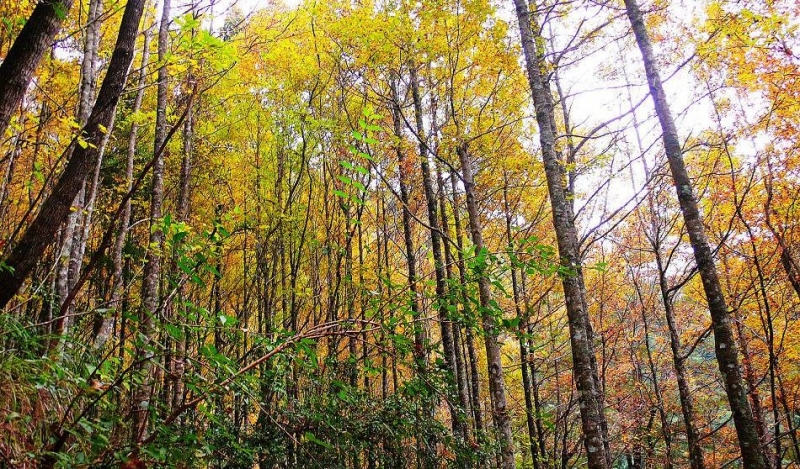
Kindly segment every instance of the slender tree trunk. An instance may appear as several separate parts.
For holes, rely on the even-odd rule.
[[[521,302],[522,302],[517,265],[511,260],[510,270],[512,283],[512,293],[516,315],[520,325],[519,339],[520,355],[520,361],[528,434],[529,448],[531,452],[532,463],[534,469],[540,469],[541,462],[538,447],[535,417],[536,413],[533,407],[531,377],[528,364],[529,359],[528,350],[527,324],[529,319],[527,310],[523,313]],[[509,257],[516,258],[513,254],[514,248],[514,242],[512,232],[512,216],[508,192],[508,175],[504,173],[503,198],[505,217],[505,231],[507,247],[509,251]]]
[[[652,378],[653,392],[656,398],[657,410],[660,420],[665,447],[665,455],[664,468],[671,469],[673,466],[672,453],[672,437],[669,425],[669,420],[665,409],[660,380],[658,376],[658,369],[656,365],[650,340],[650,325],[645,302],[641,291],[637,282],[636,288],[640,301],[642,318],[644,329],[645,346],[648,366]]]
[[[73,203],[73,208],[68,217],[64,230],[58,261],[56,285],[59,302],[65,302],[72,284],[71,279],[76,277],[75,271],[79,269],[79,262],[77,256],[82,231],[81,226],[84,216],[85,198],[87,174],[83,179],[82,186]],[[91,110],[91,102],[94,94],[96,82],[96,57],[99,44],[99,16],[101,8],[99,0],[92,0],[89,5],[89,9],[84,29],[83,48],[76,114],[76,120],[81,126],[85,125]],[[59,334],[63,332],[66,327],[66,318],[59,319],[56,329]],[[101,156],[99,154],[96,168],[99,168]],[[71,305],[67,305],[68,312]]]
[[[753,367],[750,353],[748,340],[741,322],[742,317],[734,323],[737,330],[738,342],[742,355],[743,378],[747,386],[747,391],[753,411],[753,416],[759,438],[764,445],[768,445],[770,439],[767,430],[765,418],[765,414],[760,393],[758,389],[759,380]],[[772,459],[767,451],[764,451],[768,461]]]
[[[158,313],[160,297],[159,289],[161,270],[161,247],[163,243],[163,232],[157,227],[162,215],[165,154],[158,154],[153,169],[150,212],[150,229],[149,244],[146,256],[142,285],[142,302],[139,321],[139,336],[148,341],[152,340],[151,336],[154,317]],[[167,102],[169,87],[169,80],[166,61],[169,51],[169,30],[171,6],[171,0],[164,0],[158,35],[158,58],[159,62],[154,147],[156,153],[165,144],[167,129]],[[148,376],[152,365],[145,355],[146,343],[136,350],[137,360],[143,361],[139,370],[142,374],[143,383],[137,391],[133,401],[133,438],[134,443],[145,439],[147,435],[148,417],[152,403],[152,384],[159,381]]]
[[[455,377],[460,403],[464,412],[470,415],[471,411],[470,397],[466,377],[466,367],[463,352],[464,348],[461,339],[461,329],[459,321],[451,321],[455,364]],[[454,261],[449,238],[449,224],[447,215],[446,190],[442,174],[437,165],[436,172],[439,197],[439,211],[444,240],[443,245],[446,281],[451,285],[455,280],[452,268]],[[457,305],[456,296],[450,287],[447,292],[449,301],[455,308]],[[465,440],[470,440],[470,425],[467,421],[463,427]]]
[[[695,423],[696,418],[691,390],[687,378],[679,331],[676,323],[672,299],[667,281],[666,267],[663,263],[660,245],[656,241],[652,246],[655,256],[659,279],[659,289],[668,327],[672,358],[675,371],[679,397],[689,451],[689,460],[691,469],[705,469],[704,460],[702,448],[700,444],[700,436]]]
[[[416,258],[411,224],[410,197],[408,185],[409,177],[409,170],[405,154],[402,145],[403,140],[402,129],[402,116],[400,106],[400,98],[397,88],[397,82],[391,81],[393,102],[392,109],[395,135],[398,139],[396,154],[398,159],[400,195],[402,207],[402,220],[407,264],[409,293],[411,297],[410,302],[413,322],[415,370],[422,380],[426,381],[428,362],[426,328],[419,301],[419,295],[417,287]],[[428,439],[420,442],[424,447],[421,453],[422,463],[426,468],[433,468],[435,464],[435,442]],[[424,410],[428,417],[433,418],[432,405]]]
[[[638,3],[634,0],[625,0],[626,10],[642,56],[651,95],[661,127],[667,158],[683,216],[703,285],[711,316],[715,342],[715,350],[720,371],[723,377],[726,392],[733,416],[744,466],[750,469],[761,469],[766,467],[753,416],[742,381],[738,352],[730,322],[729,313],[719,280],[711,249],[706,236],[702,218],[683,159],[681,145],[657,68],[654,54]]]
[[[22,151],[25,140],[25,133],[21,131],[15,135],[13,148],[9,154],[7,159],[2,182],[2,186],[0,189],[0,223],[4,220],[10,204],[8,199],[17,163],[20,155]],[[20,127],[24,126],[26,114],[24,110],[21,110]],[[0,134],[0,141],[2,141],[2,134]]]
[[[516,467],[514,455],[514,444],[511,426],[511,420],[507,409],[506,394],[500,347],[498,326],[491,310],[493,301],[489,280],[486,274],[481,272],[478,277],[479,297],[484,334],[490,389],[492,401],[493,418],[498,436],[500,448],[500,464],[503,469],[512,469]],[[482,253],[486,248],[483,240],[482,227],[476,197],[472,166],[466,145],[460,145],[457,150],[461,165],[462,177],[465,189],[467,210],[469,217],[470,230],[476,253]]]
[[[468,319],[471,315],[470,308],[470,300],[468,296],[466,278],[466,264],[464,254],[464,246],[462,232],[461,217],[459,209],[460,205],[455,174],[451,174],[450,179],[453,196],[453,210],[454,226],[457,248],[457,264],[459,272],[459,281],[461,288],[462,316]],[[484,428],[480,392],[480,383],[471,323],[466,323],[465,328],[465,334],[470,380],[470,398],[476,431],[480,437]]]
[[[409,204],[410,198],[408,186],[408,171],[405,154],[402,148],[402,120],[399,101],[399,96],[395,83],[392,83],[392,90],[394,102],[393,107],[393,118],[395,135],[399,140],[396,152],[399,164],[399,180],[402,209],[402,219],[408,274],[408,286],[411,297],[411,307],[414,324],[414,353],[417,370],[424,375],[427,365],[425,329],[421,314],[419,302],[419,294],[417,288],[416,260],[411,223],[411,216]]]
[[[124,265],[123,252],[129,230],[131,215],[131,204],[129,199],[125,204],[120,219],[120,228],[112,251],[113,271],[110,304],[115,311],[119,312],[121,308],[121,300],[125,289],[123,283],[123,271]],[[141,62],[137,83],[137,91],[131,113],[135,114],[140,111],[144,95],[150,54],[149,49],[152,33],[149,27],[144,33],[144,38]],[[138,140],[139,124],[134,121],[131,125],[126,155],[125,192],[129,192],[132,187],[136,147]],[[113,325],[109,318],[104,318],[98,328],[96,342],[99,347],[108,339]]]
[[[575,383],[578,391],[585,449],[586,449],[589,469],[607,469],[612,465],[603,406],[602,389],[599,382],[593,339],[593,332],[588,315],[577,233],[572,208],[564,186],[564,170],[555,148],[555,129],[552,125],[554,115],[549,89],[541,71],[542,64],[537,54],[528,4],[523,0],[514,0],[526,63],[526,69],[533,97],[540,137],[541,148],[552,208],[553,218],[561,264],[565,271],[561,276],[569,325]]]
[[[424,130],[422,100],[420,94],[418,74],[415,66],[412,62],[409,68],[416,127],[416,132],[419,143],[420,162],[424,192],[427,206],[428,219],[434,263],[436,286],[436,302],[446,370],[455,378],[456,374],[456,350],[454,344],[452,323],[449,317],[448,308],[450,304],[448,299],[445,266],[442,248],[442,236],[437,209],[437,199],[433,187],[429,159],[428,144]],[[454,433],[464,435],[464,424],[459,409],[449,404]],[[465,408],[465,395],[458,393],[459,407]]]

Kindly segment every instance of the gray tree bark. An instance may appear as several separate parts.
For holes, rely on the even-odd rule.
[[[420,94],[418,73],[413,62],[410,66],[411,88],[415,114],[416,132],[419,143],[420,162],[424,192],[426,201],[429,229],[431,236],[431,245],[433,254],[436,285],[436,302],[446,369],[455,379],[457,370],[456,355],[453,336],[453,329],[448,310],[449,303],[447,291],[447,282],[442,245],[442,233],[439,220],[436,195],[434,191],[430,167],[428,145],[424,129],[422,99]],[[449,405],[454,433],[464,435],[464,422],[459,410]],[[458,392],[459,408],[466,408],[466,395]],[[457,385],[456,390],[462,391]]]
[[[564,183],[565,179],[564,169],[555,147],[554,111],[549,89],[541,71],[542,64],[536,49],[529,9],[525,0],[514,0],[520,31],[522,46],[526,62],[526,69],[533,98],[540,138],[540,143],[551,203],[553,220],[562,270],[561,277],[568,317],[573,363],[573,372],[579,399],[584,442],[589,469],[606,469],[612,466],[607,433],[607,424],[604,415],[602,389],[599,382],[593,339],[593,331],[588,315],[577,233],[572,208]]]
[[[139,320],[139,335],[149,341],[154,317],[158,310],[160,298],[159,288],[161,269],[161,247],[163,243],[163,232],[156,227],[162,216],[165,154],[158,154],[153,169],[150,212],[150,235],[143,276],[142,289],[142,301]],[[169,51],[169,30],[171,6],[171,0],[164,0],[163,3],[158,35],[158,58],[159,62],[155,129],[154,140],[154,151],[158,153],[166,139],[167,127],[167,97],[169,89],[169,79],[166,61]],[[137,360],[143,362],[139,370],[143,375],[143,383],[135,394],[133,402],[134,434],[134,443],[146,439],[153,379],[148,375],[152,364],[142,356],[145,352],[141,346],[137,350]]]
[[[750,469],[761,469],[766,467],[762,448],[759,443],[757,428],[742,380],[738,352],[727,305],[722,290],[710,246],[707,239],[702,218],[683,159],[681,145],[663,87],[649,37],[638,4],[636,0],[625,0],[626,11],[642,56],[650,92],[661,127],[665,151],[697,266],[702,282],[711,315],[717,361],[725,386],[726,393],[733,416],[744,466]]]

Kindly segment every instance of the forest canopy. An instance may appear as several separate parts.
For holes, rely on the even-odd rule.
[[[1,0],[0,10],[0,390],[0,468],[108,467],[309,468],[755,469],[800,467],[800,4],[791,0],[435,0],[227,1],[208,0]]]

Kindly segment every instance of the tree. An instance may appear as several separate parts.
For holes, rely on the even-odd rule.
[[[37,66],[46,51],[50,46],[72,4],[72,0],[45,0],[38,3],[0,66],[0,138],[2,138],[14,112],[23,98]]]
[[[731,324],[731,320],[701,216],[691,182],[683,160],[682,149],[656,64],[650,41],[637,0],[625,0],[626,11],[642,56],[651,95],[660,124],[667,158],[683,216],[705,293],[712,320],[715,343],[715,350],[719,368],[725,383],[725,388],[736,428],[743,462],[746,467],[756,469],[766,467],[753,416],[742,381],[738,352]]]
[[[70,155],[67,165],[51,193],[44,201],[37,215],[3,263],[4,267],[0,275],[0,308],[4,308],[18,291],[49,244],[53,243],[53,237],[59,226],[67,217],[73,200],[79,191],[85,176],[93,171],[102,140],[112,121],[117,103],[123,90],[134,52],[135,39],[144,6],[144,0],[133,0],[126,5],[113,55],[105,78],[98,93],[97,99],[85,126],[67,151]]]
[[[552,99],[548,86],[542,76],[542,62],[536,48],[533,25],[528,5],[522,0],[514,0],[528,77],[533,97],[544,165],[549,191],[561,265],[563,269],[561,275],[569,322],[575,381],[579,396],[585,447],[591,469],[607,468],[611,466],[611,456],[608,451],[607,425],[603,411],[602,390],[599,385],[593,341],[593,330],[588,316],[578,240],[571,203],[567,198],[564,183],[564,167],[556,152]]]

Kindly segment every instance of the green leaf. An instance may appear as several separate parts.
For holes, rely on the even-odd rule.
[[[66,8],[62,2],[54,2],[52,5],[54,11],[58,19],[63,21],[66,17],[67,13],[67,9]]]
[[[328,443],[317,438],[313,433],[309,432],[305,432],[304,435],[305,439],[312,442],[324,447],[328,449],[332,449],[334,447]]]

